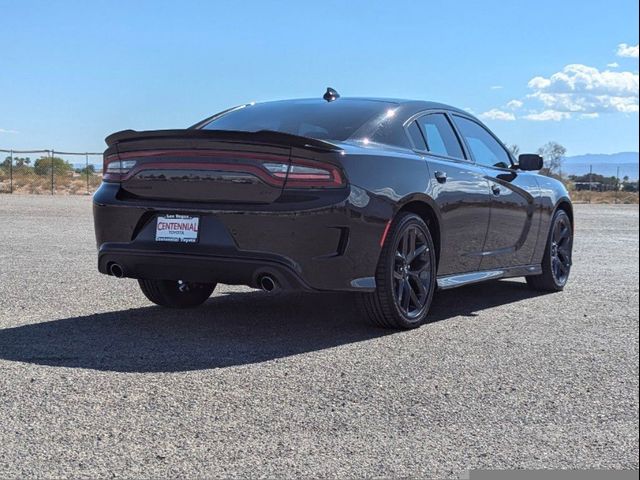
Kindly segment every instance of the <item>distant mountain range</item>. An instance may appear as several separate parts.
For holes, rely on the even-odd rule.
[[[615,176],[619,166],[619,174],[621,179],[627,176],[632,180],[638,180],[639,176],[639,152],[622,152],[613,154],[589,154],[566,157],[562,163],[562,171],[563,175],[581,175],[589,173],[591,165],[594,173],[600,174],[606,176]]]

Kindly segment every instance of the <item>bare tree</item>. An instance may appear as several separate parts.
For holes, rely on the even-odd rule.
[[[509,150],[513,157],[517,159],[520,152],[520,147],[516,144],[512,144],[507,146],[508,150]]]
[[[567,150],[565,147],[554,141],[552,141],[539,148],[537,153],[543,157],[544,161],[544,167],[540,172],[549,176],[556,176],[561,177],[562,162]]]

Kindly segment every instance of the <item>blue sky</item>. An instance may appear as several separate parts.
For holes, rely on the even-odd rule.
[[[72,1],[46,2],[0,0],[0,148],[56,148],[60,150],[103,151],[105,135],[124,128],[149,129],[187,126],[223,108],[248,101],[320,96],[330,84],[345,96],[399,97],[434,100],[465,108],[480,116],[507,143],[518,143],[523,151],[531,151],[551,139],[566,145],[569,155],[638,151],[638,1],[483,1],[289,2],[209,1]]]

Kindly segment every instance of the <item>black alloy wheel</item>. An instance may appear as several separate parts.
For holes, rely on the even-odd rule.
[[[571,267],[571,249],[572,239],[571,228],[567,215],[559,215],[556,219],[552,236],[551,249],[551,260],[552,270],[556,283],[560,285],[565,285],[568,279]]]
[[[372,323],[387,328],[408,329],[420,326],[425,320],[432,301],[436,283],[436,261],[434,244],[428,227],[420,216],[408,212],[401,212],[392,223],[382,249],[376,275],[376,291],[362,296],[365,312]]]
[[[406,317],[411,319],[419,317],[425,308],[429,297],[432,265],[430,255],[430,245],[427,241],[425,233],[416,225],[410,225],[404,230],[395,247],[395,259],[393,273],[393,281],[396,305]]]
[[[553,218],[548,241],[544,253],[542,263],[542,274],[534,276],[527,276],[527,282],[533,289],[544,291],[562,291],[568,280],[572,264],[573,230],[570,219],[566,212],[558,209]]]

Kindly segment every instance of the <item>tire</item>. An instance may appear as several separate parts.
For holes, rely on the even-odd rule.
[[[179,281],[157,280],[151,280],[139,279],[138,282],[143,294],[152,302],[163,307],[176,308],[190,308],[198,306],[205,302],[210,296],[217,284],[213,283],[190,283]]]
[[[376,291],[360,295],[363,310],[369,321],[378,327],[397,329],[409,329],[418,327],[424,323],[433,298],[436,282],[436,261],[434,244],[428,227],[420,217],[412,213],[402,212],[394,219],[383,245],[375,276]]]
[[[562,291],[566,284],[570,273],[573,239],[573,231],[570,218],[564,210],[557,210],[553,217],[549,234],[542,261],[542,274],[533,276],[527,276],[526,281],[533,290],[553,292]]]

